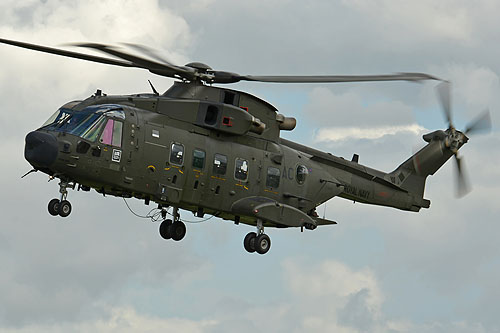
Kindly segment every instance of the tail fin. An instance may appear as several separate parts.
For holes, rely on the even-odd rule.
[[[423,136],[425,140],[428,144],[404,162],[392,172],[387,175],[390,177],[391,182],[411,193],[414,197],[415,211],[423,207],[427,209],[430,205],[430,201],[423,198],[427,176],[432,175],[454,154],[446,145],[445,140],[447,133],[443,131],[436,131]]]

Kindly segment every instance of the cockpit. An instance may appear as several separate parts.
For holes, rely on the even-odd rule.
[[[108,104],[106,105],[96,105],[87,107],[80,111],[78,111],[63,107],[58,110],[42,125],[42,129],[59,132],[63,132],[77,136],[94,143],[99,137],[99,142],[104,144],[121,147],[121,141],[123,129],[123,121],[119,120],[125,120],[125,113],[120,105]]]

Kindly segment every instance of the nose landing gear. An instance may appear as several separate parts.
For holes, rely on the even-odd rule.
[[[67,188],[71,188],[74,189],[75,185],[65,181],[61,181],[59,184],[60,188],[59,192],[61,193],[60,199],[55,198],[49,201],[48,207],[48,211],[53,217],[58,215],[62,217],[66,217],[70,215],[72,208],[71,203],[67,200],[66,200],[68,192],[67,193]]]

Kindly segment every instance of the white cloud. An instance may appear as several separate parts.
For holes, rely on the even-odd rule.
[[[57,47],[73,42],[101,42],[109,44],[124,42],[144,44],[156,49],[173,62],[182,64],[187,62],[184,52],[193,40],[189,26],[183,18],[176,15],[169,9],[160,7],[157,0],[137,1],[86,1],[64,2],[56,0],[49,0],[42,2],[17,2],[12,8],[5,4],[0,5],[0,12],[7,16],[22,19],[25,25],[19,27],[9,24],[10,20],[0,21],[0,34],[2,38],[22,40],[31,43]],[[169,86],[172,80],[155,78],[146,70],[122,68],[36,52],[2,44],[1,50],[4,61],[0,75],[0,88],[4,95],[11,97],[3,101],[0,122],[12,124],[3,133],[7,136],[14,135],[21,128],[28,129],[37,127],[60,106],[69,100],[83,99],[91,95],[98,88],[109,94],[135,93],[139,91],[150,91],[147,79],[152,79],[159,90],[166,90],[165,80]],[[65,48],[84,53],[94,53],[89,50],[66,46]]]
[[[412,114],[412,108],[402,102],[395,100],[387,100],[389,97],[381,96],[368,100],[355,89],[351,89],[346,92],[340,93],[333,93],[332,88],[320,87],[316,87],[311,92],[309,96],[309,102],[305,107],[304,111],[310,121],[323,127],[372,127],[392,125],[390,126],[397,126],[414,124],[415,120]]]
[[[215,320],[200,320],[200,321],[177,318],[161,318],[137,313],[136,310],[130,307],[119,307],[111,309],[109,318],[101,320],[63,324],[59,323],[53,324],[35,324],[20,328],[3,328],[1,332],[10,333],[39,332],[52,332],[56,333],[61,332],[100,332],[104,333],[125,332],[174,332],[197,333],[206,332],[209,328],[217,323]]]
[[[417,124],[401,126],[388,126],[372,128],[348,127],[332,127],[318,129],[314,139],[316,142],[331,141],[355,140],[364,139],[373,140],[382,138],[383,136],[390,135],[396,135],[402,132],[411,133],[417,135],[425,131],[425,128]]]
[[[317,265],[312,265],[296,260],[286,260],[284,264],[284,274],[294,296],[296,304],[300,304],[305,315],[302,321],[302,330],[307,331],[355,331],[359,330],[370,331],[379,324],[381,317],[381,308],[384,298],[377,282],[374,272],[367,268],[360,270],[354,270],[343,263],[331,260],[326,260]]]

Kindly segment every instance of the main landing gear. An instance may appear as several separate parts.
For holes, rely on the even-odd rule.
[[[49,213],[53,216],[57,216],[58,215],[62,217],[66,217],[70,215],[72,208],[71,203],[67,200],[66,200],[68,192],[67,193],[67,188],[74,188],[75,184],[71,184],[68,182],[62,181],[59,183],[60,189],[59,191],[61,194],[59,199],[56,198],[49,201],[48,208]]]
[[[166,219],[167,212],[166,208],[162,208],[162,212],[161,213],[164,220],[160,225],[159,232],[162,238],[167,239],[171,239],[175,241],[179,241],[183,239],[186,233],[186,227],[184,223],[180,220],[180,216],[178,213],[178,208],[174,206],[173,215],[173,221],[170,219]]]
[[[248,233],[244,239],[244,247],[247,252],[251,253],[256,252],[260,254],[264,254],[268,252],[271,246],[271,241],[269,236],[264,233],[264,229],[262,224],[262,220],[258,219],[257,222],[257,232],[252,232]]]

